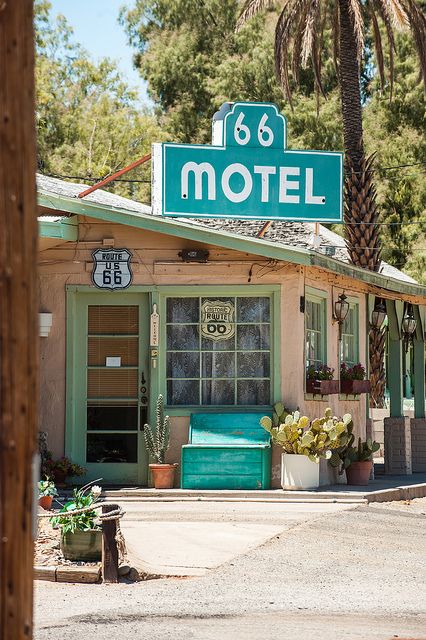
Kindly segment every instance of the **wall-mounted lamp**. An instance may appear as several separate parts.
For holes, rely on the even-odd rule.
[[[411,304],[407,304],[406,311],[402,323],[402,327],[403,337],[405,344],[405,351],[408,352],[409,343],[412,342],[414,334],[416,330],[417,323],[414,314],[413,309]]]
[[[375,305],[372,313],[371,320],[371,327],[379,329],[382,325],[387,315],[386,306],[382,298],[375,298]]]
[[[344,293],[343,293],[338,296],[338,299],[334,303],[334,312],[333,314],[334,320],[338,322],[339,328],[339,340],[341,339],[342,325],[346,318],[348,314],[349,310],[349,303]]]
[[[187,249],[179,252],[178,255],[184,262],[188,262],[207,263],[209,256],[209,251],[205,249]]]
[[[52,313],[44,312],[39,312],[39,337],[48,337],[52,324],[53,316],[52,318]]]

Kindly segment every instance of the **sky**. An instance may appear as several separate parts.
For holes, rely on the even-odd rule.
[[[131,87],[137,88],[142,102],[149,102],[146,92],[146,84],[133,67],[132,62],[133,49],[128,45],[123,27],[117,21],[121,6],[133,6],[133,0],[51,0],[53,15],[63,14],[74,31],[75,40],[81,44],[96,59],[107,56],[117,60],[120,68]]]

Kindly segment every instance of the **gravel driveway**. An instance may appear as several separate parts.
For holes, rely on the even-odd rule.
[[[36,640],[106,640],[124,637],[183,640],[252,640],[278,637],[286,640],[394,638],[426,638],[426,504],[424,500],[407,504],[363,506],[321,515],[307,521],[296,523],[266,544],[201,577],[181,579],[160,579],[135,584],[105,585],[73,585],[39,582],[36,589]],[[268,518],[263,504],[261,518]]]

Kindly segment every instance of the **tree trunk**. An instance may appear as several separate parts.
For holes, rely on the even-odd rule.
[[[344,212],[346,244],[351,261],[354,265],[378,272],[380,265],[380,241],[376,200],[376,192],[373,181],[373,166],[374,156],[365,158],[363,139],[362,112],[360,85],[360,70],[357,55],[357,45],[354,32],[353,22],[348,0],[339,0],[340,41],[339,70],[345,152],[345,205]],[[372,406],[384,406],[385,375],[384,368],[384,342],[377,331],[373,329],[369,340],[370,377],[372,385],[371,396]]]
[[[37,355],[38,333],[37,328],[36,269],[37,233],[35,182],[34,71],[33,0],[14,0],[0,3],[0,230],[0,522],[0,639],[5,640],[27,640],[32,637],[32,591],[33,569],[32,509],[33,488],[32,465],[36,444]]]

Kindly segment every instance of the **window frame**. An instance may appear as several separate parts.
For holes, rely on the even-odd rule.
[[[320,362],[323,364],[328,365],[328,324],[327,320],[328,316],[328,309],[327,305],[328,297],[328,292],[323,290],[317,289],[310,287],[305,287],[305,303],[304,326],[304,376],[306,380],[306,371],[308,366],[309,366],[306,349],[307,343],[307,321],[306,306],[308,301],[321,305],[321,310],[320,315],[323,325],[323,331],[320,332],[321,338],[322,360],[316,360],[316,362]]]
[[[348,316],[351,311],[355,311],[354,322],[354,350],[356,357],[354,361],[350,361],[350,363],[343,359],[343,338],[345,335],[352,336],[352,334],[345,334],[344,330],[344,326],[346,321],[342,323],[342,330],[340,346],[339,353],[339,372],[340,370],[340,365],[344,362],[350,366],[354,366],[360,362],[360,329],[359,306],[359,299],[348,296],[349,309]]]
[[[180,298],[191,297],[203,298],[226,297],[270,297],[270,396],[271,404],[263,405],[244,405],[240,404],[214,405],[205,405],[201,404],[193,405],[165,405],[168,414],[184,416],[196,412],[236,412],[247,409],[253,412],[259,411],[259,413],[270,407],[280,397],[281,369],[281,342],[280,309],[281,285],[239,285],[231,286],[180,285],[176,286],[162,286],[158,288],[159,294],[158,300],[159,306],[161,334],[158,366],[159,370],[159,391],[167,401],[167,325],[166,308],[167,298],[172,297]]]

